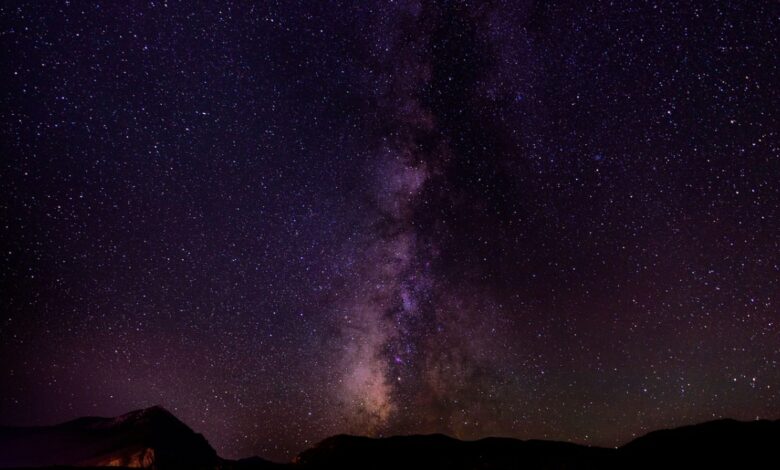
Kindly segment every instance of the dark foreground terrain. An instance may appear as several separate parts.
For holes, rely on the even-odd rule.
[[[240,469],[253,470],[279,468],[314,469],[550,469],[613,468],[780,468],[780,420],[743,422],[722,420],[674,429],[651,432],[617,449],[590,447],[560,442],[534,440],[524,441],[506,438],[488,438],[475,441],[462,441],[441,435],[401,436],[378,439],[343,435],[331,437],[299,455],[292,464],[277,464],[257,457],[235,461],[221,459],[202,435],[196,433],[163,408],[153,407],[113,418],[82,418],[51,427],[0,427],[0,468],[65,468],[107,466],[132,468],[175,469]]]

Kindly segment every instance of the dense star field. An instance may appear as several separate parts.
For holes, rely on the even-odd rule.
[[[284,461],[328,435],[345,432],[372,435],[442,432],[465,439],[494,435],[616,446],[648,430],[722,418],[780,418],[780,4],[774,1],[623,1],[389,2],[131,2],[7,1],[0,8],[0,234],[0,424],[51,424],[83,415],[112,416],[149,405],[162,404],[207,438],[224,457],[259,455]]]

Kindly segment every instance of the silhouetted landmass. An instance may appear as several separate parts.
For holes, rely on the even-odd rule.
[[[61,465],[81,467],[97,467],[104,466],[134,468],[177,469],[207,470],[226,467],[225,463],[202,435],[195,432],[162,407],[152,407],[113,418],[84,417],[55,426],[39,427],[0,427],[0,468],[25,467],[43,467]],[[260,461],[253,461],[253,468],[262,468]]]
[[[306,468],[375,469],[427,468],[444,469],[506,469],[529,468],[592,468],[604,462],[612,454],[610,449],[582,446],[570,443],[533,440],[527,441],[505,438],[488,438],[475,441],[463,441],[442,435],[401,436],[378,439],[341,435],[327,439],[315,447],[300,454],[296,462]]]
[[[404,469],[583,469],[600,468],[777,468],[780,445],[780,421],[746,421],[722,420],[674,429],[652,432],[617,449],[591,447],[562,442],[535,440],[524,441],[507,438],[489,438],[473,441],[463,441],[440,434],[373,438],[344,435],[333,436],[303,452],[291,464],[278,464],[256,457],[234,461],[220,458],[202,435],[196,433],[164,409],[155,407],[112,418],[82,418],[59,425],[47,427],[0,427],[0,468],[85,468],[99,466],[133,468],[144,467],[159,470],[187,469],[254,470],[277,468],[365,470]]]
[[[759,420],[746,422],[726,419],[666,430],[654,431],[621,447],[619,453],[624,461],[637,463],[640,468],[780,468],[780,421]]]

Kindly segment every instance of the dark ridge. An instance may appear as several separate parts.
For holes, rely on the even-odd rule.
[[[766,463],[773,462],[780,443],[780,421],[761,420],[745,422],[726,419],[673,429],[654,431],[617,449],[592,447],[565,442],[490,437],[472,441],[464,441],[441,434],[398,436],[375,438],[342,434],[329,437],[302,453],[291,464],[277,464],[255,457],[233,461],[219,458],[203,436],[193,431],[161,406],[134,411],[114,418],[85,417],[50,427],[0,427],[0,468],[31,468],[66,469],[112,466],[122,468],[152,468],[158,470],[258,470],[280,468],[364,470],[416,469],[483,470],[524,469],[712,468],[766,468]]]
[[[379,470],[405,468],[490,469],[505,469],[528,468],[532,469],[703,468],[767,468],[760,463],[773,461],[780,444],[780,421],[763,420],[744,422],[726,419],[673,429],[652,432],[617,449],[585,446],[566,442],[535,440],[524,441],[508,438],[491,437],[473,441],[463,441],[443,435],[398,436],[374,439],[360,436],[339,435],[328,438],[297,456],[295,463],[305,468],[373,469]]]
[[[644,468],[668,468],[672,466],[723,468],[724,466],[734,468],[768,468],[765,462],[776,462],[773,466],[777,467],[777,451],[780,447],[780,420],[759,420],[748,422],[742,422],[730,419],[723,419],[689,426],[654,431],[632,441],[619,449],[622,456],[627,460],[641,462]]]
[[[294,463],[304,468],[379,469],[417,468],[456,469],[563,468],[593,468],[606,462],[614,450],[582,446],[570,443],[549,441],[521,441],[516,439],[491,437],[473,441],[463,441],[441,434],[427,435],[397,436],[375,439],[357,436],[341,435],[328,438],[298,456]]]
[[[219,461],[217,454],[202,435],[196,433],[166,410],[159,406],[135,411],[113,418],[86,417],[48,427],[12,428],[0,428],[0,467],[24,466],[35,467],[55,465],[90,466],[124,466],[133,467],[153,465],[157,468],[181,468],[204,469],[214,468]]]

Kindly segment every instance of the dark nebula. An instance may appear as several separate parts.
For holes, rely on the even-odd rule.
[[[0,424],[51,424],[84,415],[112,416],[160,403],[208,438],[222,457],[255,455],[284,460],[333,433],[384,435],[439,432],[466,439],[495,435],[616,446],[652,429],[722,418],[780,418],[780,4],[773,1],[580,1],[194,2],[130,0],[125,2],[13,1],[0,5],[0,189],[0,300]]]

